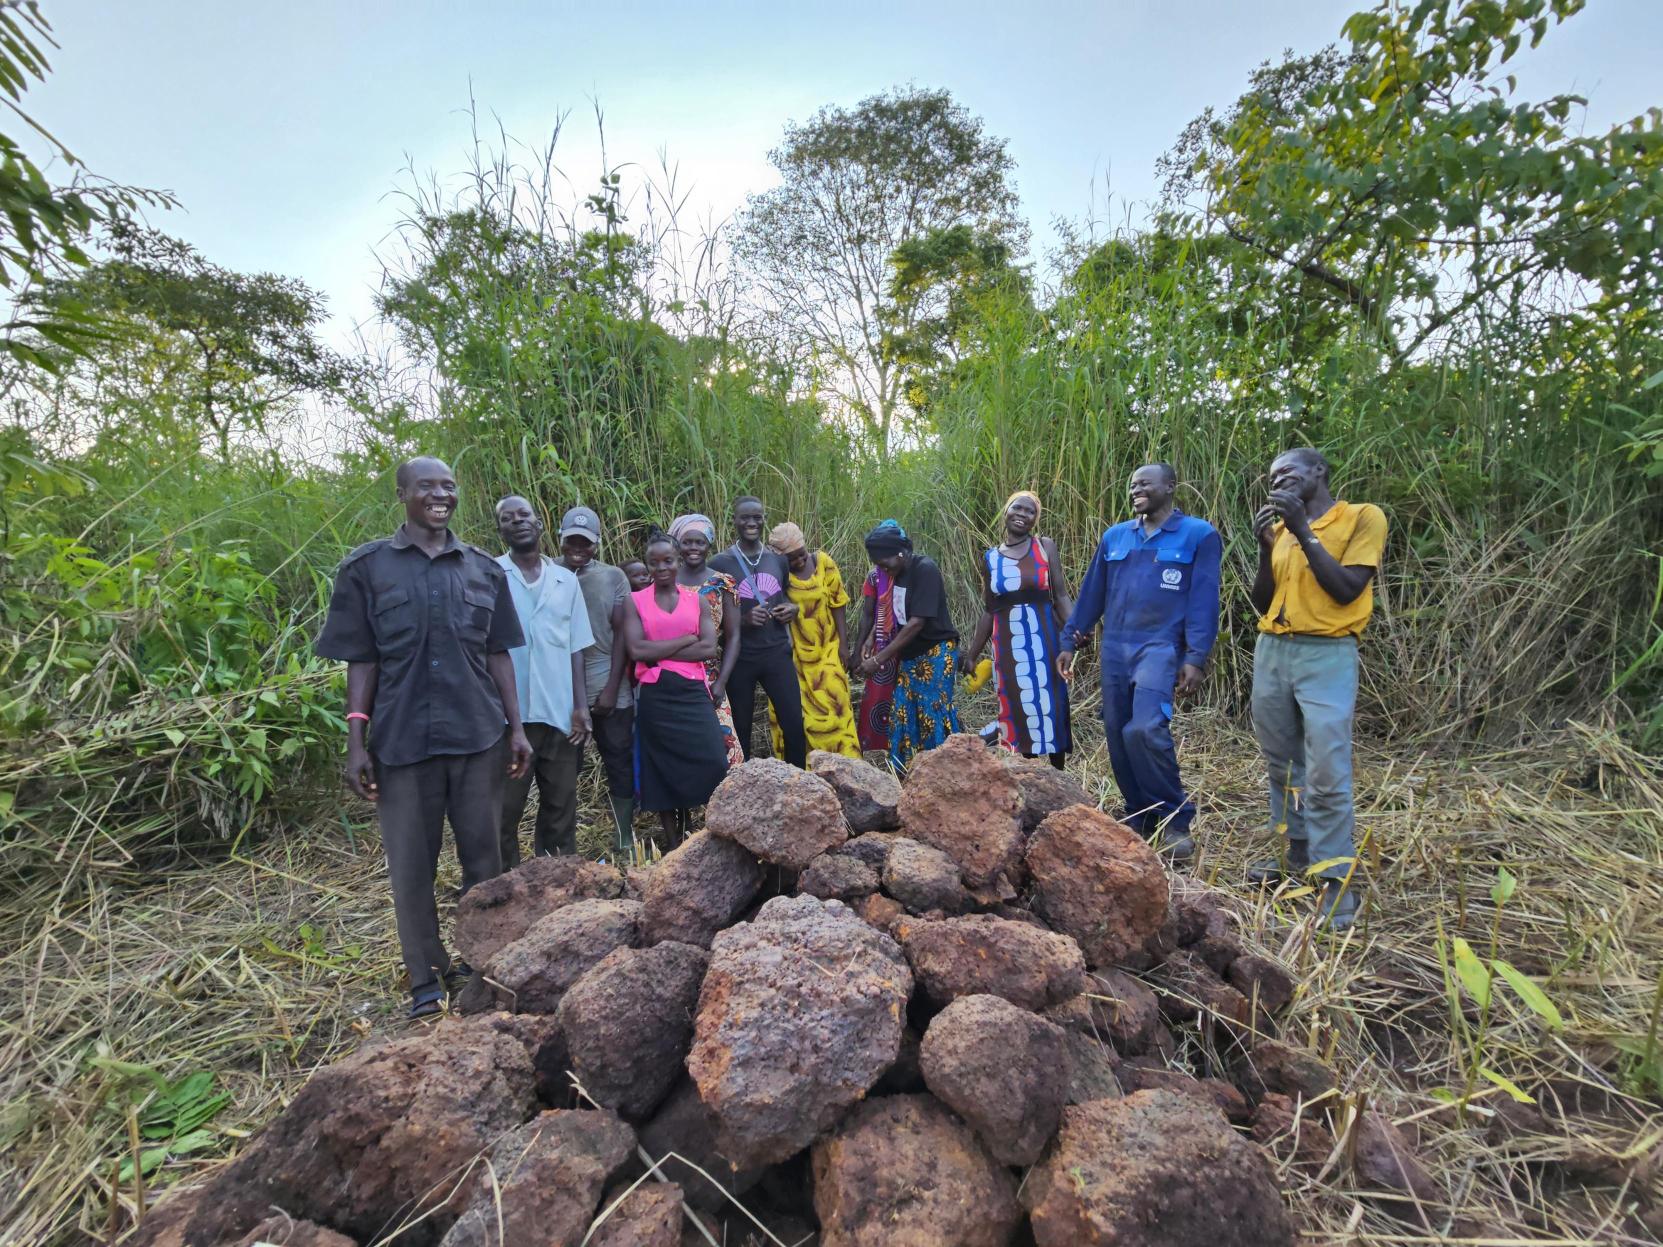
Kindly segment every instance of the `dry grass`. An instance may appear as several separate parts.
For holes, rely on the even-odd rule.
[[[281,1106],[312,1069],[399,1015],[395,987],[398,965],[378,848],[373,832],[347,836],[340,827],[319,827],[264,844],[247,859],[181,860],[138,877],[80,877],[59,896],[39,891],[10,899],[0,916],[5,980],[18,986],[18,997],[0,1024],[0,1099],[5,1105],[0,1145],[5,1152],[0,1243],[22,1245],[109,1241],[113,1166],[131,1153],[125,1109],[127,1080],[90,1062],[101,1055],[152,1067],[171,1077],[211,1069],[233,1100],[210,1124],[225,1136],[215,1154],[222,1155]],[[130,1225],[139,1187],[129,1180],[117,1194],[116,1223]],[[155,1176],[169,1183],[212,1162],[191,1157]],[[304,923],[318,928],[310,947],[300,931]]]
[[[1522,749],[1480,756],[1433,749],[1418,754],[1364,748],[1358,761],[1359,836],[1366,836],[1364,919],[1344,941],[1312,940],[1301,903],[1241,890],[1243,925],[1299,972],[1300,992],[1283,1023],[1285,1032],[1331,1058],[1342,1077],[1334,1118],[1375,1106],[1407,1126],[1448,1200],[1425,1209],[1359,1200],[1340,1156],[1318,1176],[1283,1167],[1306,1236],[1317,1242],[1621,1243],[1653,1241],[1630,1216],[1635,1208],[1663,1209],[1663,1108],[1613,1040],[1644,1035],[1654,1021],[1663,953],[1663,788],[1655,761],[1634,755],[1614,733],[1573,726]],[[1511,1139],[1496,1111],[1511,1107],[1507,1094],[1486,1082],[1464,1115],[1441,1102],[1434,1093],[1464,1091],[1467,1065],[1453,1029],[1438,936],[1464,936],[1484,955],[1496,927],[1496,953],[1536,980],[1563,1014],[1564,1029],[1552,1033],[1526,1009],[1494,1006],[1483,1063],[1537,1097],[1544,1119]],[[1200,731],[1189,742],[1189,766],[1205,776],[1209,833],[1200,873],[1224,886],[1240,879],[1247,860],[1273,847],[1259,813],[1260,779],[1249,739]],[[1519,877],[1519,889],[1497,918],[1489,893],[1500,866]]]
[[[1366,1198],[1352,1185],[1344,1135],[1324,1172],[1282,1168],[1305,1241],[1325,1243],[1646,1243],[1633,1209],[1663,1205],[1663,1110],[1641,1097],[1633,1061],[1613,1041],[1645,1034],[1653,1015],[1663,954],[1663,783],[1653,762],[1629,753],[1614,733],[1572,726],[1516,750],[1479,756],[1363,747],[1359,760],[1360,827],[1368,836],[1366,917],[1344,942],[1311,941],[1299,902],[1237,891],[1244,926],[1299,970],[1303,987],[1283,1026],[1333,1060],[1343,1084],[1331,1107],[1340,1124],[1364,1105],[1381,1108],[1413,1132],[1445,1198],[1423,1209]],[[202,1174],[282,1106],[311,1069],[401,1017],[398,964],[374,832],[342,822],[267,841],[245,856],[179,861],[141,875],[107,876],[11,899],[0,917],[0,963],[19,996],[0,1021],[0,1245],[102,1243],[131,1222],[139,1184],[112,1189],[114,1166],[131,1151],[125,1080],[90,1061],[103,1053],[171,1076],[211,1069],[233,1099],[213,1122],[215,1147],[166,1164],[151,1187]],[[1440,929],[1487,949],[1493,916],[1488,890],[1501,864],[1521,880],[1499,923],[1499,954],[1539,980],[1566,1020],[1556,1035],[1526,1013],[1497,1009],[1484,1062],[1542,1100],[1544,1121],[1504,1139],[1493,1111],[1507,1096],[1487,1082],[1463,1115],[1433,1095],[1467,1083],[1436,946]],[[1186,719],[1185,764],[1203,801],[1201,874],[1229,886],[1246,860],[1268,848],[1252,739],[1202,711]],[[1101,740],[1077,754],[1073,768],[1090,787],[1110,791]]]

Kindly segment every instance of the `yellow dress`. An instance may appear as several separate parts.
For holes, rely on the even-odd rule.
[[[850,600],[835,562],[823,551],[815,553],[815,568],[807,580],[790,575],[786,593],[799,610],[790,627],[808,747],[861,758],[852,707],[849,677],[842,660],[833,610],[848,606]],[[770,708],[770,720],[775,756],[783,756],[783,740]]]

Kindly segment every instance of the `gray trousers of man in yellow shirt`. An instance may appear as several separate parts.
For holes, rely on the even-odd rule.
[[[1266,764],[1271,828],[1287,836],[1289,866],[1302,871],[1306,866],[1327,863],[1319,874],[1329,878],[1343,878],[1350,872],[1354,853],[1354,822],[1352,740],[1358,677],[1358,649],[1355,637],[1258,634],[1253,671],[1252,706],[1254,730]]]

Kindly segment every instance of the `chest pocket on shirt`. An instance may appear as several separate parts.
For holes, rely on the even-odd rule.
[[[1168,591],[1181,591],[1186,587],[1195,552],[1189,543],[1157,549],[1155,562],[1157,583],[1160,589]]]
[[[474,644],[483,644],[490,631],[496,603],[496,595],[489,585],[464,584],[462,594],[465,605],[460,621],[460,632],[464,639]]]
[[[411,604],[408,590],[401,586],[373,589],[373,610],[372,625],[378,649],[384,654],[399,654],[411,648],[416,638],[417,626],[415,611]]]

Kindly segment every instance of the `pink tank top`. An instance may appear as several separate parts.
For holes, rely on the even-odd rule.
[[[650,585],[631,594],[642,624],[645,639],[652,641],[665,641],[699,633],[701,605],[696,588],[677,585],[678,601],[675,611],[665,613],[655,600],[656,588]],[[707,675],[702,661],[671,659],[655,664],[640,662],[635,663],[635,673],[639,682],[645,684],[656,683],[661,671],[668,671],[703,684]]]

